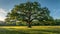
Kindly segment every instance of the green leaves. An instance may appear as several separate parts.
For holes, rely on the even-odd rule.
[[[8,15],[9,19],[13,20],[13,19],[18,21],[21,20],[26,22],[30,22],[29,23],[36,19],[39,20],[41,20],[48,19],[48,18],[50,15],[49,16],[50,12],[47,7],[43,7],[43,9],[40,4],[41,3],[35,2],[25,2],[27,3],[22,3],[19,5],[14,5],[16,6],[12,9],[10,13],[8,13]]]

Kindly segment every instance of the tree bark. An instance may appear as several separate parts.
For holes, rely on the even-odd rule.
[[[30,29],[31,27],[31,23],[29,21],[28,26]]]

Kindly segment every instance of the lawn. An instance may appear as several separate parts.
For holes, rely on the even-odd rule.
[[[0,34],[60,34],[60,26],[32,26],[32,28],[28,28],[27,26],[0,26]]]

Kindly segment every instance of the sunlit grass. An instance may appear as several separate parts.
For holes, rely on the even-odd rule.
[[[26,33],[31,34],[60,34],[60,26],[32,26],[32,28],[28,28],[27,26],[0,26],[0,32],[0,33],[5,34],[3,33],[7,34],[28,34]],[[1,32],[2,30],[4,33]],[[7,32],[8,33],[6,33],[6,32]],[[11,33],[11,32],[12,32],[13,33]]]

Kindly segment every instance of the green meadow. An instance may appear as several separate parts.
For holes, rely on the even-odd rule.
[[[32,26],[32,28],[28,28],[27,26],[0,26],[0,34],[60,34],[60,26]]]

